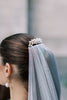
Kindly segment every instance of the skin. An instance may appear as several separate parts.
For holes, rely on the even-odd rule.
[[[10,96],[11,100],[27,100],[28,96],[28,92],[27,91],[24,87],[23,83],[19,80],[12,79],[12,77],[10,80],[11,75],[13,74],[15,70],[15,66],[13,65],[8,64],[10,63],[6,63],[4,67],[2,63],[2,58],[0,55],[0,85],[5,85],[7,82],[9,84],[10,92]]]

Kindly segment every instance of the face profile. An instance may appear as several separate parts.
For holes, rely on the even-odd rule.
[[[10,95],[9,88],[7,88],[4,86],[6,81],[5,78],[5,73],[4,75],[5,70],[3,65],[2,64],[2,59],[0,55],[0,100],[6,100],[10,98]]]
[[[2,64],[2,59],[0,55],[0,85],[4,85],[5,81],[4,83],[5,79],[4,66]]]

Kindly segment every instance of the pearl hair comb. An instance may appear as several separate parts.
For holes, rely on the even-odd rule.
[[[41,38],[37,38],[35,39],[31,39],[31,41],[29,41],[29,45],[28,46],[30,47],[34,45],[42,43],[42,39]]]

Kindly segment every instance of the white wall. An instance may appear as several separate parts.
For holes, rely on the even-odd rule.
[[[28,20],[27,21],[28,15],[27,17],[28,13],[27,11],[28,9],[28,3],[27,2],[29,1],[25,0],[0,0],[0,41],[5,37],[12,34],[20,32],[27,32],[27,28]]]

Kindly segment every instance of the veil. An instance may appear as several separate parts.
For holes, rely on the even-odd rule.
[[[60,91],[61,93],[60,84],[59,77],[56,64],[54,56],[52,52],[42,43],[37,45],[36,45],[29,47],[28,46],[29,54],[29,74],[28,89],[28,100],[60,100]]]

